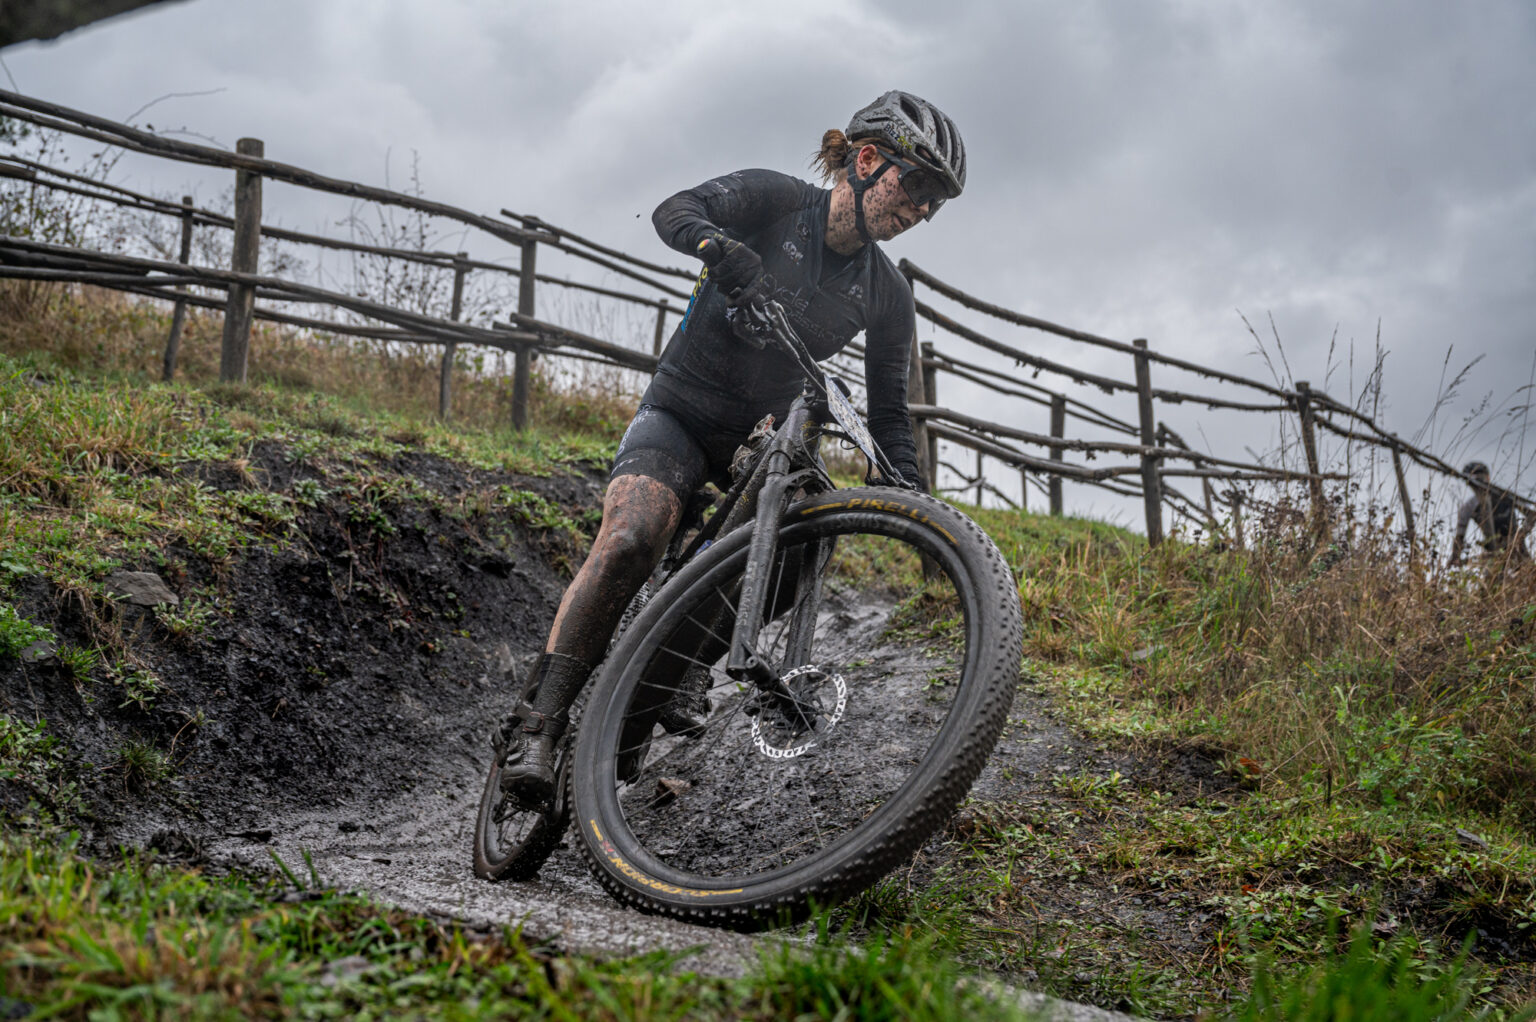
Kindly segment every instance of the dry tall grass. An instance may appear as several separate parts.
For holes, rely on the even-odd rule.
[[[143,379],[147,383],[160,378],[171,315],[167,305],[90,287],[0,280],[0,352],[41,357],[59,368]],[[397,344],[342,338],[257,321],[253,329],[249,360],[250,381],[298,391],[320,391],[340,397],[363,412],[385,412],[423,421],[437,417],[441,346]],[[635,409],[634,383],[617,370],[576,362],[577,369],[555,373],[552,357],[536,360],[528,412],[534,428],[617,436]],[[461,346],[456,359],[452,388],[451,421],[465,430],[488,432],[507,428],[511,415],[511,358],[493,350]],[[176,379],[194,387],[208,387],[218,382],[223,315],[189,308],[179,350]]]
[[[1109,727],[1133,733],[1174,731],[1207,735],[1252,764],[1261,777],[1285,785],[1312,784],[1336,796],[1354,792],[1379,803],[1488,814],[1536,835],[1536,567],[1525,561],[1450,573],[1430,561],[1405,558],[1402,537],[1386,527],[1356,528],[1349,542],[1320,537],[1299,517],[1278,504],[1256,522],[1248,550],[1172,540],[1154,549],[1106,530],[1055,535],[1045,520],[1033,526],[1047,536],[1022,539],[1013,547],[1027,622],[1026,653],[1037,660],[1076,665],[1094,677],[1082,697]],[[987,514],[984,521],[1009,546],[1007,516]]]

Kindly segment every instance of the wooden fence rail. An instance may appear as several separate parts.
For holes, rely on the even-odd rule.
[[[259,230],[263,238],[406,261],[453,271],[459,266],[516,277],[521,275],[521,267],[466,258],[443,251],[417,250],[375,245],[303,232],[262,224]],[[179,204],[115,186],[97,185],[100,190],[80,188],[51,181],[39,182],[51,189],[126,208],[186,219],[188,198]],[[537,282],[598,294],[664,311],[681,312],[671,306],[668,298],[655,299],[549,275],[537,274]],[[235,218],[205,208],[191,209],[193,226],[233,230]],[[67,180],[92,181],[89,177],[49,168],[44,164],[0,153],[0,170],[9,160]],[[688,298],[688,291],[656,284],[656,288],[673,298]]]
[[[176,310],[164,360],[167,379],[174,371],[181,318],[187,305],[225,310],[221,372],[228,379],[244,379],[250,318],[345,335],[444,345],[438,415],[451,417],[451,368],[457,344],[480,344],[514,353],[513,425],[525,427],[531,361],[538,350],[643,372],[653,371],[663,342],[672,298],[688,299],[687,292],[655,278],[693,279],[696,274],[629,255],[528,214],[500,211],[516,225],[416,196],[338,179],[267,159],[259,140],[243,139],[234,153],[172,139],[1,89],[0,114],[149,155],[236,171],[236,209],[233,217],[137,192],[13,155],[0,156],[0,175],[97,201],[178,218],[182,239],[177,263],[114,255],[0,236],[0,276],[96,284],[173,302]],[[1161,539],[1163,505],[1189,519],[1219,528],[1212,481],[1306,483],[1320,528],[1326,524],[1323,483],[1347,477],[1320,471],[1315,432],[1318,428],[1391,451],[1410,540],[1415,526],[1401,458],[1456,477],[1461,474],[1439,458],[1385,431],[1367,416],[1298,381],[1294,391],[1152,351],[1144,340],[1122,342],[1045,321],[981,301],[903,259],[899,267],[909,280],[981,314],[1131,356],[1134,380],[1120,380],[1043,358],[985,335],[918,300],[918,314],[948,333],[1025,366],[1104,391],[1137,395],[1136,424],[1055,390],[915,342],[910,389],[923,460],[935,487],[940,464],[964,481],[957,491],[989,492],[1012,503],[985,475],[983,459],[993,458],[1021,472],[1021,496],[1031,484],[1046,491],[1052,514],[1062,514],[1062,480],[1071,480],[1144,500],[1149,540]],[[518,248],[517,267],[452,253],[398,249],[262,225],[259,196],[265,178],[458,222]],[[262,237],[417,263],[453,273],[451,308],[446,320],[256,273],[255,244]],[[1248,412],[1296,414],[1308,471],[1296,472],[1196,453],[1155,418],[1157,402]],[[654,308],[657,315],[650,353],[640,352],[537,318],[536,283],[567,287]],[[939,406],[939,373],[1050,410],[1050,434],[1039,434]],[[488,329],[461,321],[466,273],[501,273],[519,278],[518,309]],[[651,297],[535,272],[540,247],[568,254],[662,293]],[[1261,403],[1152,387],[1153,364],[1260,391],[1277,402]],[[233,229],[235,260],[228,270],[189,265],[192,228]],[[371,322],[340,323],[290,314],[254,304],[258,301],[326,304]],[[1065,452],[1132,454],[1133,465],[1093,468],[1066,462]],[[978,457],[974,476],[939,460],[939,440],[966,447]],[[1067,418],[1140,441],[1127,443],[1066,437]],[[1236,484],[1223,491],[1237,539],[1242,543],[1245,492]],[[1196,502],[1167,483],[1174,478],[1200,478],[1203,501]],[[225,301],[186,290],[190,285],[224,292]],[[1015,443],[1045,447],[1046,457],[1025,454]],[[1351,418],[1359,429],[1340,426],[1328,416]]]
[[[1137,354],[1134,346],[1032,317],[980,300],[940,280],[903,258],[899,265],[909,279],[917,281],[964,306],[1012,323],[1029,327],[1090,344],[1133,355]],[[1216,380],[1255,388],[1283,398],[1287,396],[1283,389],[1244,377],[1158,353],[1148,352],[1148,360],[1181,369]]]
[[[513,333],[440,319],[324,289],[271,277],[84,250],[0,235],[0,271],[0,276],[28,279],[94,283],[104,287],[122,285],[159,291],[158,296],[174,302],[180,295],[162,289],[188,283],[221,288],[249,287],[255,295],[308,304],[329,304],[412,332],[411,339],[433,343],[453,341],[481,343],[504,349],[512,345],[555,348],[569,347],[606,357],[615,366],[642,371],[654,371],[655,357],[554,324],[527,317]],[[19,265],[31,256],[53,261],[55,265]],[[71,267],[56,265],[61,258],[72,263]],[[97,272],[91,272],[87,259],[96,264]],[[319,328],[331,329],[335,324],[326,324]]]

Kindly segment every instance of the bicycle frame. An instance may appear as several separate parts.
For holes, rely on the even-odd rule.
[[[758,653],[757,642],[768,600],[769,574],[776,559],[779,527],[794,491],[812,475],[822,475],[814,468],[795,469],[793,450],[809,428],[820,429],[828,419],[835,422],[885,478],[900,478],[869,433],[866,425],[835,382],[821,371],[789,324],[781,306],[772,301],[756,312],[760,332],[777,343],[801,365],[806,386],[762,456],[764,476],[754,516],[754,531],[749,548],[726,667],[727,674],[739,682],[749,682],[791,708],[808,725],[810,719],[773,669]],[[796,575],[794,602],[783,663],[801,667],[808,652],[820,606],[822,550],[814,547]]]
[[[796,469],[794,447],[802,442],[807,429],[820,429],[828,422],[835,422],[885,480],[901,479],[836,381],[825,375],[796,333],[779,303],[772,300],[738,309],[738,337],[757,348],[771,341],[797,363],[803,374],[804,388],[753,469],[727,494],[726,505],[703,527],[674,563],[684,563],[715,536],[744,524],[745,511],[755,499],[753,533],[744,570],[727,657],[726,673],[739,683],[751,683],[809,726],[810,720],[778,674],[760,655],[756,644],[768,607],[770,575],[776,558],[779,527],[793,493],[812,478],[830,484],[818,466]],[[809,650],[820,605],[823,550],[815,545],[796,574],[794,602],[784,658],[785,663],[801,668]],[[708,239],[699,245],[699,254],[708,266],[718,263],[722,250]]]

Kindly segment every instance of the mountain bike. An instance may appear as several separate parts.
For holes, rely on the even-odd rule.
[[[775,302],[739,309],[747,340],[775,344],[799,366],[806,385],[776,429],[761,429],[740,454],[735,480],[706,521],[680,534],[590,683],[559,760],[562,795],[545,814],[507,828],[496,768],[488,779],[476,839],[477,864],[499,853],[509,875],[527,875],[559,841],[568,815],[575,819],[579,850],[604,888],[626,905],[689,920],[746,929],[787,922],[867,887],[934,835],[968,791],[997,741],[1011,704],[1021,660],[1022,622],[1015,579],[990,538],[959,510],[922,492],[890,484],[837,489],[818,451],[823,437],[847,442],[869,461],[867,480],[900,480],[837,379],[821,371]],[[699,252],[707,264],[719,256],[706,241]]]

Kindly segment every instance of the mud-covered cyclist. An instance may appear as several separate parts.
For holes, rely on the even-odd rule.
[[[798,366],[773,346],[755,347],[738,336],[733,322],[740,307],[770,298],[777,300],[811,353],[819,360],[832,356],[863,331],[870,430],[905,482],[920,481],[905,391],[915,319],[911,287],[876,244],[897,237],[963,191],[966,171],[965,147],[953,122],[933,105],[906,92],[891,91],[855,113],[846,131],[827,131],[815,162],[834,186],[828,190],[770,170],[742,170],[676,194],[657,207],[652,219],[663,242],[692,256],[704,240],[714,240],[725,254],[703,277],[619,446],[604,502],[602,523],[587,559],[563,596],[544,650],[523,690],[521,706],[496,734],[503,789],[525,809],[546,805],[553,794],[555,747],[567,724],[568,709],[604,652],[625,608],[659,561],[689,499],[706,482],[726,478],[732,454],[766,413],[781,419],[802,385]]]

